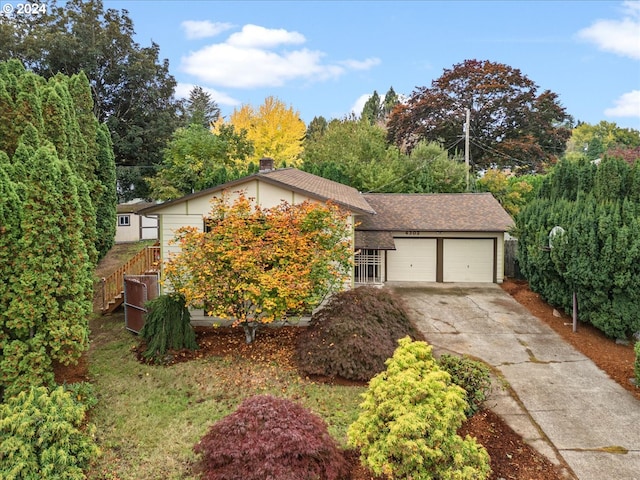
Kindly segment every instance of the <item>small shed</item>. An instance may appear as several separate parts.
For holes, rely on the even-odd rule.
[[[115,243],[135,242],[143,240],[153,240],[158,239],[158,215],[146,215],[140,214],[140,210],[157,205],[153,202],[147,202],[143,200],[138,199],[125,203],[117,205],[117,217]]]

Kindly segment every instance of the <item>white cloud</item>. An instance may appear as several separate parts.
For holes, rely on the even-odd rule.
[[[633,16],[640,17],[640,1],[636,1],[628,0],[622,3],[625,11],[628,15]]]
[[[327,63],[323,62],[325,56],[323,52],[306,48],[285,48],[305,44],[306,38],[298,32],[290,32],[283,29],[269,29],[254,25],[245,25],[240,32],[232,33],[225,42],[208,45],[183,57],[181,65],[182,70],[207,84],[230,88],[279,87],[292,80],[321,81],[336,78],[352,70],[360,70],[372,68],[381,62],[377,59],[367,59],[363,61],[350,60],[342,62]]]
[[[352,113],[359,117],[361,116],[364,106],[368,100],[372,97],[372,94],[363,94],[356,100],[350,111]]]
[[[240,101],[224,93],[217,90],[201,86],[203,90],[211,95],[211,99],[216,102],[220,106],[230,106],[234,107],[240,105]],[[175,94],[177,98],[188,98],[191,91],[195,86],[195,85],[188,83],[178,83],[175,90]]]
[[[304,36],[297,32],[289,32],[283,29],[269,29],[259,26],[248,24],[243,27],[241,32],[233,33],[229,38],[226,43],[233,46],[247,48],[272,48],[280,45],[297,44],[303,44],[306,40]]]
[[[635,59],[640,59],[640,2],[636,1],[628,1],[623,3],[624,9],[625,17],[618,20],[598,20],[589,27],[583,29],[578,32],[578,37],[595,44],[599,49]]]
[[[615,117],[633,117],[640,118],[640,90],[634,90],[624,94],[615,101],[615,107],[609,108],[604,111],[605,115]]]
[[[185,31],[186,37],[188,39],[196,39],[212,37],[230,29],[234,26],[228,23],[215,23],[208,21],[195,21],[189,20],[181,22],[181,25]]]
[[[370,58],[363,61],[353,60],[349,60],[341,61],[340,64],[350,69],[355,70],[368,70],[375,66],[379,65],[381,62],[381,60],[377,58]]]

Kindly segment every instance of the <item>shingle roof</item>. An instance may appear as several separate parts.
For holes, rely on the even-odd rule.
[[[355,249],[366,249],[371,248],[383,250],[396,250],[392,232],[382,231],[362,231],[355,229],[355,238],[354,245]]]
[[[374,211],[361,194],[355,188],[326,179],[310,173],[293,168],[285,168],[265,171],[204,190],[146,209],[144,213],[152,213],[168,205],[178,204],[191,199],[214,194],[216,191],[229,190],[255,179],[283,187],[321,201],[331,200],[337,204],[342,206],[355,213],[374,213]]]
[[[134,203],[125,203],[117,205],[117,213],[121,214],[124,213],[137,213],[141,210],[158,205],[154,202],[147,202],[141,201]]]
[[[374,211],[361,194],[355,188],[333,181],[293,168],[283,168],[259,173],[258,176],[270,182],[284,186],[313,197],[318,197],[324,200],[331,200],[352,210],[357,210],[362,212],[373,213]]]
[[[515,222],[490,193],[466,193],[464,194],[364,194],[363,196],[376,213],[375,215],[362,215],[358,217],[359,224],[355,230],[384,231],[479,231],[503,232],[508,230]]]

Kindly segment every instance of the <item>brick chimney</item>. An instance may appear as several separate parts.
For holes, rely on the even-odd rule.
[[[260,173],[263,173],[268,172],[274,170],[274,162],[273,158],[265,157],[260,159],[259,168]]]

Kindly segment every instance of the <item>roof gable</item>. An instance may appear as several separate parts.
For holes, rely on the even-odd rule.
[[[351,211],[358,213],[374,213],[374,211],[363,196],[354,188],[294,168],[285,168],[268,171],[264,171],[182,197],[144,210],[144,214],[155,213],[160,211],[168,206],[175,205],[197,198],[205,196],[212,196],[216,193],[225,190],[241,189],[244,184],[253,181],[265,182],[303,194],[311,198],[322,201],[331,201]]]
[[[438,231],[503,232],[508,230],[515,222],[490,193],[458,193],[456,194],[364,194],[363,196],[375,211],[376,215],[363,215],[358,218],[359,223],[356,230],[387,231]]]

